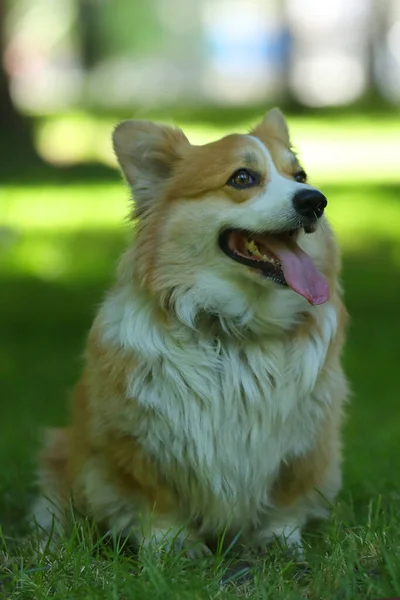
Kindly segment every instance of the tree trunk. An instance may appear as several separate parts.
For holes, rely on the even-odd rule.
[[[33,139],[32,123],[30,119],[19,114],[12,101],[10,94],[9,80],[3,64],[3,53],[5,46],[5,41],[4,37],[6,6],[4,1],[0,0],[0,54],[1,58],[0,63],[0,143],[1,155],[7,157],[10,153],[11,148],[15,149],[18,145],[18,155],[38,159],[37,153],[34,148]]]

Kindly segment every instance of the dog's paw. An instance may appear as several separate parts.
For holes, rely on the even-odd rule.
[[[297,562],[301,563],[305,561],[304,549],[301,537],[301,532],[299,528],[293,528],[292,526],[288,526],[281,529],[283,530],[274,534],[274,537],[281,547],[283,551],[288,557],[288,558],[293,559]]]
[[[207,557],[212,555],[212,552],[204,542],[191,540],[184,541],[183,545],[182,550],[185,556],[192,559],[198,559]]]
[[[268,529],[257,532],[252,538],[248,546],[252,553],[259,555],[267,554],[271,546],[274,542],[278,543],[284,553],[290,558],[300,562],[304,561],[304,550],[301,538],[301,531],[299,526],[290,524],[290,525],[270,527]]]
[[[153,528],[150,535],[142,538],[141,543],[141,548],[151,552],[158,557],[166,553],[172,552],[186,556],[192,559],[197,559],[212,555],[212,552],[204,542],[200,540],[192,533],[188,532],[185,528],[180,530],[174,527],[168,528]]]

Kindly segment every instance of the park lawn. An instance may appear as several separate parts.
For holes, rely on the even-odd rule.
[[[81,349],[94,312],[112,278],[115,263],[130,231],[123,219],[128,210],[128,196],[114,170],[105,175],[91,175],[78,181],[66,176],[18,182],[1,189],[0,224],[12,229],[0,236],[0,424],[0,522],[2,530],[0,545],[0,597],[42,600],[47,597],[64,599],[219,598],[243,597],[268,599],[374,599],[400,596],[400,435],[400,410],[398,376],[400,265],[400,180],[393,171],[388,179],[385,172],[351,178],[348,171],[344,182],[318,170],[314,176],[329,198],[329,214],[339,236],[344,256],[343,277],[351,320],[345,363],[353,391],[345,432],[344,489],[329,522],[309,529],[305,536],[308,571],[300,570],[275,547],[266,561],[255,562],[255,579],[252,584],[220,586],[219,581],[231,558],[218,556],[198,563],[170,555],[158,564],[146,556],[139,562],[118,543],[93,542],[89,526],[77,527],[55,556],[49,550],[40,557],[34,542],[21,542],[25,527],[23,519],[34,492],[33,465],[42,425],[64,425],[66,417],[65,397],[79,373]],[[308,121],[303,125],[312,140],[313,127]],[[391,137],[393,126],[385,122],[383,127]]]

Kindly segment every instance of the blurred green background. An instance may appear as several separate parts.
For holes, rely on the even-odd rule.
[[[184,128],[191,142],[204,143],[232,130],[245,131],[274,103],[286,110],[294,142],[314,183],[323,189],[329,200],[328,214],[339,236],[344,258],[343,278],[351,321],[345,363],[353,390],[345,433],[346,460],[343,499],[355,503],[360,519],[370,499],[381,495],[400,505],[399,305],[400,281],[400,115],[400,2],[395,0],[374,3],[366,1],[314,3],[310,13],[310,1],[222,0],[146,0],[110,2],[99,0],[17,0],[1,4],[0,21],[2,56],[0,87],[0,522],[8,530],[18,529],[32,490],[34,458],[42,425],[62,425],[66,418],[66,395],[78,376],[84,339],[96,309],[112,279],[114,266],[126,240],[129,197],[116,168],[109,141],[113,125],[128,115],[174,122]]]

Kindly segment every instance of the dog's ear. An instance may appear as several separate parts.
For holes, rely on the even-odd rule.
[[[287,123],[283,114],[279,109],[275,107],[268,112],[260,123],[256,126],[252,132],[252,134],[258,137],[262,140],[264,138],[274,138],[284,143],[287,147],[291,146],[289,130]]]
[[[129,120],[121,123],[115,128],[113,135],[113,147],[119,163],[133,192],[136,206],[136,212],[139,216],[158,197],[165,183],[171,175],[175,164],[180,160],[186,149],[190,144],[186,137],[181,130],[141,120]]]

